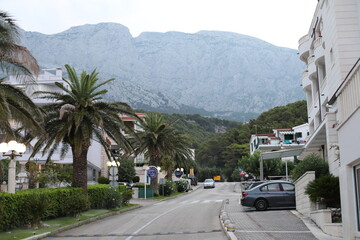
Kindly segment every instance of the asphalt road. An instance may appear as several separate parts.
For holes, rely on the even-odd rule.
[[[170,239],[179,240],[198,239],[217,240],[228,239],[222,231],[218,216],[223,199],[233,198],[239,198],[239,194],[233,192],[234,188],[234,183],[217,183],[215,189],[203,189],[202,187],[192,192],[167,201],[155,202],[145,207],[97,221],[47,238],[46,239],[66,240],[73,239],[97,239],[138,240],[149,240],[154,239],[161,240]]]

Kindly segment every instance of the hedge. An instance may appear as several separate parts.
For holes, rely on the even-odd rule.
[[[83,193],[82,188],[73,188],[69,187],[59,188],[37,189],[32,189],[20,191],[13,194],[0,192],[0,231],[6,231],[6,230],[30,224],[34,226],[39,224],[41,220],[66,216],[75,216],[78,214],[91,208],[115,208],[128,203],[132,196],[132,190],[126,190],[126,186],[119,186],[118,188],[114,189],[104,184],[98,185],[88,185],[88,193]]]

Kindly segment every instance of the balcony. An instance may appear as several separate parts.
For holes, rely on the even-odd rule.
[[[324,62],[324,56],[325,52],[322,42],[322,38],[321,37],[317,38],[314,42],[314,51],[315,59],[315,63],[318,63],[319,61]]]
[[[310,36],[306,35],[301,38],[300,37],[299,44],[299,48],[298,46],[299,52],[299,57],[301,61],[306,62],[307,59],[309,55],[310,44],[309,37]]]
[[[308,75],[310,80],[314,80],[317,79],[317,68],[315,64],[315,57],[314,55],[310,55],[307,60],[308,64],[307,66],[308,68],[308,74],[310,75]]]
[[[308,76],[309,75],[307,70],[303,72],[302,75],[302,85],[303,89],[307,89],[311,87],[311,82]]]

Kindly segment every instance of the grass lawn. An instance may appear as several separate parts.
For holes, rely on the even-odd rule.
[[[70,225],[74,223],[89,219],[95,217],[100,216],[105,214],[122,210],[135,206],[135,204],[129,204],[129,205],[116,209],[109,210],[105,209],[95,209],[87,211],[82,213],[76,217],[65,217],[59,218],[43,221],[43,224],[48,227],[43,227],[38,229],[24,228],[19,228],[10,230],[6,232],[0,232],[0,240],[6,240],[21,239],[51,231],[55,230],[62,227]]]

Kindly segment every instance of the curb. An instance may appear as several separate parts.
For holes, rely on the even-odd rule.
[[[228,215],[226,211],[225,210],[225,204],[227,204],[229,203],[229,199],[225,199],[227,200],[223,200],[222,203],[219,214],[219,218],[221,227],[224,233],[225,233],[229,240],[237,240],[237,238],[234,233],[235,231],[235,226],[230,220],[227,215]]]
[[[59,228],[49,232],[47,232],[33,236],[26,238],[23,239],[26,240],[33,240],[42,239],[49,236],[53,234],[59,233],[64,231],[69,230],[76,227],[100,220],[110,216],[116,215],[133,210],[143,207],[140,205],[136,206],[134,206],[129,208],[113,212],[91,218],[62,227]]]

